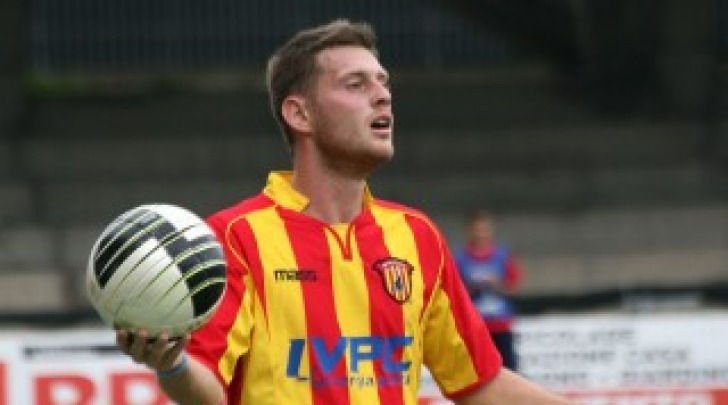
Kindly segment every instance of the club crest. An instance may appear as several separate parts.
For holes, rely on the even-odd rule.
[[[382,280],[383,286],[388,295],[401,305],[409,299],[412,289],[412,278],[413,266],[406,261],[401,259],[391,257],[389,258],[381,259],[374,263],[373,268],[380,276]]]

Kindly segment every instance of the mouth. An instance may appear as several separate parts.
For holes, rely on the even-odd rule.
[[[393,118],[388,115],[383,115],[374,119],[370,125],[374,133],[382,137],[387,137],[391,136],[392,129],[393,123]]]

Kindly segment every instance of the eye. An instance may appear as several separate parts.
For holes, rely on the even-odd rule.
[[[365,83],[363,81],[359,80],[353,80],[355,81],[350,81],[346,83],[346,88],[350,90],[360,90],[364,88],[365,87]]]

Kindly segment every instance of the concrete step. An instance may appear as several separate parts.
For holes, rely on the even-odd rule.
[[[35,217],[33,190],[31,185],[25,182],[14,180],[0,180],[0,226],[11,223],[26,222],[30,221]]]
[[[562,255],[524,256],[522,261],[525,269],[525,276],[521,294],[567,294],[571,293],[582,294],[594,291],[640,287],[666,287],[698,285],[713,282],[728,282],[728,272],[724,271],[728,264],[728,253],[724,248],[694,250],[655,250],[628,254],[597,256],[571,255]]]
[[[29,226],[25,225],[20,227],[6,227],[0,228],[0,266],[18,266],[29,270],[52,267],[58,259],[58,254],[60,246],[55,246],[56,240],[53,232],[47,228]]]
[[[397,157],[391,167],[385,168],[388,172],[417,173],[435,170],[521,170],[525,172],[547,169],[587,170],[597,168],[645,167],[692,162],[699,156],[700,130],[691,124],[631,124],[605,127],[565,127],[492,129],[481,133],[470,131],[409,133],[405,131],[397,134]],[[288,167],[290,159],[281,136],[275,133],[246,133],[228,137],[198,135],[184,138],[154,137],[122,139],[84,138],[50,138],[32,139],[23,143],[21,153],[24,173],[33,178],[70,179],[113,178],[131,179],[209,177],[234,177],[237,173],[254,171],[264,172],[271,167]]]
[[[468,131],[456,132],[426,132],[418,134],[401,133],[397,141],[398,147],[397,165],[404,170],[418,171],[425,169],[440,168],[448,170],[470,170],[478,168],[536,170],[544,168],[569,168],[580,169],[633,166],[639,167],[680,163],[696,159],[699,155],[701,131],[695,124],[675,123],[653,124],[648,122],[599,126],[557,126],[543,127],[483,129],[479,132]]]
[[[8,142],[1,138],[0,139],[0,179],[7,179],[12,172],[12,168],[11,149]]]
[[[559,211],[603,207],[656,204],[665,205],[703,203],[714,199],[716,193],[714,181],[709,170],[694,162],[690,164],[682,164],[645,168],[574,170],[544,170],[529,172],[518,170],[503,170],[495,171],[483,169],[468,171],[422,172],[417,176],[399,172],[376,174],[371,183],[373,189],[381,198],[397,200],[426,209],[430,212],[458,212],[472,206],[486,206],[499,211]]]
[[[289,166],[289,158],[282,137],[274,134],[267,136],[257,135],[247,136],[242,134],[235,137],[208,137],[202,136],[180,139],[153,137],[142,139],[39,139],[26,142],[23,149],[24,171],[29,177],[47,179],[106,179],[114,181],[204,178],[214,177],[227,178],[256,173],[266,173],[266,167]]]
[[[257,175],[252,178],[238,178],[233,180],[215,179],[202,179],[167,181],[162,180],[150,181],[72,181],[47,183],[43,188],[43,199],[42,216],[39,220],[45,223],[79,226],[83,225],[106,224],[123,212],[141,204],[158,203],[168,203],[182,206],[192,210],[200,215],[205,216],[220,209],[236,203],[242,198],[256,194],[261,190],[265,182],[265,175]]]
[[[633,254],[645,251],[672,250],[676,251],[709,249],[720,250],[728,246],[728,204],[708,206],[612,209],[593,209],[585,211],[576,211],[559,215],[528,213],[495,213],[494,218],[498,239],[510,246],[517,252],[527,255],[541,256],[586,255],[610,255]],[[463,215],[435,217],[453,246],[460,246],[463,242]]]
[[[216,95],[194,94],[175,95],[171,94],[146,94],[87,97],[63,97],[38,100],[34,106],[32,126],[29,130],[29,136],[36,138],[70,139],[76,138],[115,139],[144,138],[149,134],[177,139],[203,134],[211,137],[243,134],[248,131],[276,133],[275,123],[269,110],[266,96],[262,88],[239,94],[220,94]]]
[[[57,230],[56,234],[59,239],[58,243],[61,248],[59,260],[70,270],[79,274],[83,274],[88,264],[89,255],[96,240],[100,235],[107,223],[97,223],[99,224],[86,226],[82,225],[73,225]]]
[[[715,142],[711,151],[715,157],[721,160],[724,165],[728,166],[728,121],[718,124],[713,134],[715,137]]]
[[[0,308],[7,313],[13,313],[47,311],[62,311],[69,308],[69,304],[64,279],[60,272],[55,269],[49,268],[30,272],[24,271],[21,267],[0,272]]]
[[[560,212],[578,209],[655,205],[663,206],[705,203],[715,197],[713,179],[704,169],[694,164],[642,169],[597,169],[589,171],[561,170],[546,170],[536,173],[525,173],[517,170],[496,172],[484,170],[465,173],[423,173],[415,177],[398,172],[376,175],[369,184],[376,196],[418,207],[432,213],[461,212],[471,206],[486,206],[499,211],[523,211]],[[41,203],[39,219],[56,223],[93,223],[140,204],[155,202],[165,202],[179,204],[204,213],[210,213],[260,191],[264,185],[266,172],[252,172],[233,177],[185,178],[118,179],[52,180],[40,184]],[[18,203],[16,210],[26,209]]]
[[[498,239],[510,246],[521,261],[526,272],[522,294],[563,294],[646,286],[676,286],[699,283],[728,281],[728,249],[728,205],[684,208],[593,210],[560,216],[528,214],[496,215],[495,220]],[[61,227],[5,227],[0,234],[0,305],[11,310],[42,309],[48,310],[84,302],[85,294],[83,284],[89,252],[94,241],[111,217],[93,224],[71,224]],[[445,233],[452,248],[462,244],[461,219],[454,216],[433,217]]]
[[[728,245],[728,206],[705,206],[700,207],[642,208],[593,210],[561,216],[545,216],[531,215],[507,216],[499,220],[499,232],[503,237],[516,242],[519,249],[536,254],[547,254],[551,252],[578,252],[603,255],[631,253],[655,250],[720,249]]]
[[[262,77],[254,83],[233,92],[211,94],[137,94],[90,97],[63,97],[36,100],[30,135],[34,137],[63,138],[127,138],[142,137],[150,133],[177,139],[191,135],[230,136],[253,131],[277,134],[277,128],[271,113]],[[499,76],[492,77],[486,72],[469,77],[450,79],[438,72],[418,79],[393,78],[394,109],[399,128],[406,131],[473,129],[484,125],[501,126],[526,120],[530,123],[589,122],[599,115],[577,100],[568,100],[555,91],[553,75],[543,72],[533,74],[535,78],[512,79],[506,84],[499,82]],[[427,119],[423,120],[422,113],[427,113]]]

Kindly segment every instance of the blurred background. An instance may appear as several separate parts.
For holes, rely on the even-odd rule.
[[[370,185],[377,197],[397,200],[426,210],[440,225],[454,246],[463,242],[462,217],[473,208],[486,208],[495,214],[498,236],[520,255],[527,273],[517,301],[522,315],[573,312],[653,313],[663,311],[724,311],[728,301],[728,2],[721,0],[459,0],[283,1],[3,0],[0,5],[0,325],[67,326],[97,322],[85,296],[83,280],[89,248],[105,224],[126,209],[147,202],[171,202],[207,215],[261,189],[269,169],[289,167],[287,152],[268,109],[263,76],[267,56],[296,30],[340,17],[371,22],[379,33],[380,57],[393,76],[397,158],[374,175]]]

